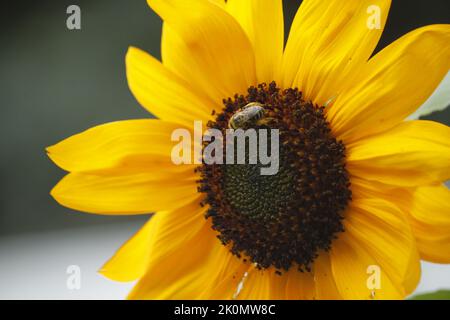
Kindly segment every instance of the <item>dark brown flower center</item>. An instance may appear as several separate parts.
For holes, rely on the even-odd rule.
[[[302,99],[302,93],[296,89],[288,89],[281,91],[273,81],[270,85],[262,84],[257,87],[249,87],[247,95],[238,95],[224,100],[224,108],[214,121],[208,123],[209,128],[220,129],[225,136],[231,118],[245,106],[252,102],[258,102],[264,109],[264,118],[268,121],[253,124],[253,129],[279,129],[279,172],[274,175],[260,175],[261,164],[204,164],[200,169],[199,191],[205,193],[203,204],[209,207],[206,218],[212,220],[212,228],[218,232],[218,237],[224,245],[228,245],[233,254],[251,261],[261,268],[274,267],[278,270],[289,270],[293,265],[301,271],[309,271],[312,263],[320,250],[329,250],[332,241],[343,229],[343,212],[351,198],[349,179],[345,166],[345,146],[334,138],[324,113],[324,109]]]

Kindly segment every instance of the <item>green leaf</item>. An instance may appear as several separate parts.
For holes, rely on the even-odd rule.
[[[409,299],[412,300],[450,300],[450,290],[440,290],[430,293],[428,293],[416,295],[415,295]]]

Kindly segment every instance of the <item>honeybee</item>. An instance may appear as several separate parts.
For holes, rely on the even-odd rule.
[[[251,102],[245,106],[231,117],[229,121],[229,128],[236,129],[240,128],[245,129],[255,125],[260,124],[260,122],[263,118],[265,113],[263,105],[259,103],[255,102]]]

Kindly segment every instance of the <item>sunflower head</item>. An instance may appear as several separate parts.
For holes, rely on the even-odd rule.
[[[218,129],[225,134],[230,120],[244,107],[257,105],[264,107],[264,117],[270,118],[269,124],[257,125],[256,129],[267,127],[278,129],[280,141],[279,159],[280,169],[276,175],[260,175],[260,164],[204,164],[200,170],[202,178],[199,182],[199,191],[205,193],[203,204],[209,207],[205,217],[212,219],[212,228],[220,233],[218,237],[224,245],[230,245],[231,252],[239,257],[247,257],[261,268],[274,267],[279,270],[289,270],[292,266],[301,271],[311,271],[311,264],[318,255],[320,250],[328,251],[332,241],[338,233],[343,231],[343,213],[351,197],[349,178],[345,165],[345,148],[343,143],[336,140],[332,134],[324,113],[324,109],[304,100],[301,92],[297,89],[280,90],[273,81],[270,85],[262,84],[249,88],[246,96],[237,94],[232,98],[224,99],[224,110],[217,115],[215,120],[208,123],[209,128]],[[247,155],[252,146],[247,145]]]

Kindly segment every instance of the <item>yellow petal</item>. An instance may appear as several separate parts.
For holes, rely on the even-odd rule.
[[[428,186],[418,187],[413,193],[413,204],[411,213],[417,221],[425,224],[439,226],[448,230],[450,236],[450,202],[448,201],[450,198],[450,190],[444,185],[434,185],[432,186]]]
[[[147,173],[103,176],[78,173],[70,173],[63,178],[54,188],[50,194],[62,205],[75,210],[99,214],[143,214],[157,211],[174,209],[182,206],[190,202],[199,197],[195,180],[188,178],[177,180],[172,178],[167,180],[162,180],[151,173]]]
[[[355,177],[351,178],[353,200],[361,199],[364,201],[367,199],[380,198],[393,204],[403,211],[404,215],[409,218],[411,210],[411,205],[413,197],[412,192],[414,189],[384,184],[376,181],[371,181]],[[417,282],[420,276],[420,270],[417,265],[417,263],[411,263],[410,268],[406,273],[406,278],[404,282],[404,286],[407,294],[411,294],[415,289],[417,285]],[[415,251],[412,252],[411,261],[417,261],[422,256],[417,238],[412,227],[411,229],[416,241],[417,252]]]
[[[235,299],[240,282],[245,273],[249,268],[248,262],[244,262],[240,259],[230,253],[229,248],[219,245],[215,249],[219,255],[222,255],[222,259],[217,261],[221,267],[219,268],[217,273],[214,273],[212,277],[210,277],[210,285],[205,287],[206,289],[199,297],[199,299],[219,300],[230,299]],[[206,274],[208,268],[212,268],[213,262],[212,262],[202,270]]]
[[[450,25],[433,25],[418,29],[406,35],[387,47],[370,60],[362,70],[360,76],[353,86],[347,90],[337,99],[328,112],[328,116],[332,124],[333,130],[338,137],[348,143],[352,142],[362,137],[386,130],[394,126],[404,119],[422,105],[433,92],[442,80],[450,68]]]
[[[329,253],[321,253],[314,263],[314,277],[316,293],[316,298],[319,300],[338,300],[342,299],[337,288],[332,271],[331,267],[331,263]]]
[[[277,74],[279,73],[284,43],[284,25],[282,0],[251,0],[247,1],[237,0],[228,0],[226,7],[227,11],[231,13],[240,24],[246,33],[252,44],[255,54],[256,71],[258,83],[270,83],[271,81],[278,80]]]
[[[413,191],[413,200],[409,209],[412,229],[416,238],[417,244],[421,257],[429,261],[439,263],[450,263],[450,190],[444,185],[419,187]]]
[[[223,8],[225,8],[226,2],[226,0],[208,0]]]
[[[159,218],[157,231],[154,235],[153,240],[149,243],[151,252],[145,274],[135,286],[129,296],[130,299],[231,299],[235,292],[242,277],[248,266],[230,253],[228,249],[222,245],[211,228],[210,222],[204,219],[202,211],[193,212],[189,210],[183,213],[182,209],[176,214],[157,214],[154,218]]]
[[[380,289],[376,290],[370,290],[372,283],[369,277],[374,274],[372,272],[368,273],[368,266],[377,266],[378,262],[365,251],[363,247],[359,244],[357,239],[353,238],[348,234],[344,232],[332,245],[331,254],[332,269],[337,288],[344,299],[356,300],[379,299],[403,299],[405,295],[404,291],[393,283],[383,269],[380,269]],[[370,281],[368,287],[368,280]]]
[[[421,258],[427,261],[437,263],[446,264],[450,263],[450,259],[449,255],[450,249],[450,236],[449,234],[438,236],[437,235],[431,236],[429,232],[431,228],[428,228],[428,231],[423,232],[418,230],[421,228],[413,222],[412,225],[414,232],[416,236],[417,246],[420,253]]]
[[[187,172],[193,173],[194,168],[189,165],[176,166],[171,160],[171,151],[176,142],[171,142],[171,135],[174,130],[180,128],[180,124],[148,119],[146,120],[131,120],[114,122],[94,127],[86,131],[71,137],[47,149],[49,157],[59,166],[67,171],[76,172],[99,173],[116,172],[125,173],[153,172],[154,177],[183,172],[186,176]]]
[[[242,289],[238,296],[238,299],[245,300],[282,300],[286,299],[293,300],[311,300],[315,298],[314,274],[312,272],[308,273],[298,271],[294,266],[288,271],[282,271],[279,275],[273,267],[265,270],[259,270],[253,267],[248,270],[248,276],[244,279]]]
[[[352,177],[352,188],[353,198],[368,198],[376,196],[387,200],[399,206],[408,217],[421,259],[437,263],[450,263],[450,211],[449,204],[447,200],[450,192],[445,185],[440,185],[423,186],[415,188],[406,188],[387,185],[373,181],[368,181],[363,179]]]
[[[221,106],[216,104],[210,99],[206,95],[196,92],[192,86],[165,67],[157,60],[148,54],[136,48],[129,48],[126,58],[127,77],[130,89],[140,104],[157,117],[163,120],[179,123],[190,128],[195,120],[201,120],[207,122],[211,116],[212,110]]]
[[[450,127],[431,121],[409,121],[400,124],[394,128],[382,134],[367,138],[348,146],[348,169],[353,175],[367,179],[400,186],[413,186],[424,185],[444,181],[450,178]]]
[[[385,184],[377,181],[372,181],[359,177],[355,176],[351,176],[351,183],[352,199],[367,199],[378,198],[380,197],[394,203],[399,199],[399,202],[404,201],[410,201],[410,196],[408,190],[409,188],[400,187],[398,186]]]
[[[287,291],[287,284],[289,277],[289,272],[291,271],[282,271],[281,274],[277,273],[276,271],[271,268],[272,269],[266,270],[271,272],[269,272],[270,288],[270,299],[275,300],[283,300],[290,299],[289,295]]]
[[[270,269],[260,270],[253,266],[248,269],[248,274],[244,279],[242,289],[237,298],[241,300],[260,300],[309,299],[313,299],[314,295],[314,288],[313,275],[310,273],[301,273],[294,266],[288,271],[281,271],[281,273],[277,273],[276,269],[271,267]]]
[[[314,272],[300,272],[294,268],[291,268],[287,274],[286,291],[286,299],[305,300],[312,300],[316,299],[316,294],[314,278]]]
[[[197,226],[200,215],[204,214],[204,209],[201,209],[197,200],[183,207],[174,211],[158,213],[149,219],[149,220],[136,234],[123,245],[115,254],[98,272],[108,278],[117,281],[127,282],[136,280],[142,277],[145,273],[152,254],[152,245],[158,241],[155,237],[161,232],[161,228],[165,228],[165,232],[174,232],[171,228],[178,230],[184,234],[184,239],[189,239],[195,236],[200,230]],[[168,252],[175,246],[183,244],[175,241],[163,249]]]
[[[237,298],[241,300],[261,300],[278,299],[282,299],[285,297],[275,297],[271,291],[271,282],[276,280],[272,278],[274,271],[272,270],[259,270],[255,268],[251,268],[248,272],[247,277],[243,279],[242,288]]]
[[[162,57],[164,65],[183,78],[198,90],[210,96],[215,102],[220,103],[222,99],[232,96],[236,93],[245,93],[248,87],[256,83],[255,65],[253,49],[251,44],[241,27],[235,19],[218,5],[208,1],[198,0],[186,1],[164,0],[148,0],[149,5],[160,15],[164,22],[162,41]]]
[[[407,216],[394,204],[382,199],[354,199],[349,210],[345,216],[344,225],[345,232],[351,235],[371,257],[373,257],[377,264],[389,278],[392,283],[404,289],[406,293],[411,293],[416,287],[420,278],[420,261],[413,234],[407,220]]]
[[[123,282],[128,282],[136,280],[145,274],[149,251],[149,242],[154,232],[155,226],[151,217],[150,220],[131,238],[125,243],[121,247],[102,267],[99,271],[99,273],[112,280]]]
[[[333,0],[327,1],[305,0],[299,9],[292,25],[283,60],[283,87],[297,86],[302,90],[306,98],[322,105],[342,92],[352,83],[361,66],[366,63],[376,46],[385,25],[390,6],[390,0],[369,0],[351,1]],[[372,22],[371,17],[378,12],[380,25],[372,29],[367,26]]]

